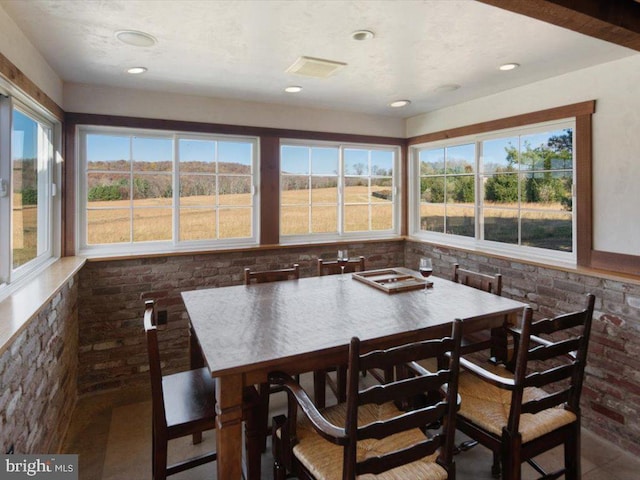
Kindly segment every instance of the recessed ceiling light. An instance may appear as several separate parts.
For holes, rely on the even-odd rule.
[[[128,69],[127,68],[127,73],[134,75],[136,75],[144,73],[148,70],[147,69],[146,67],[133,67]]]
[[[412,102],[409,100],[396,100],[398,101],[394,101],[389,104],[390,107],[397,108],[403,107],[408,105]]]
[[[499,66],[499,70],[504,71],[508,71],[513,70],[519,67],[520,65],[517,63],[507,63]]]
[[[302,91],[302,87],[300,86],[289,86],[285,88],[284,91],[288,93],[297,93]]]
[[[363,41],[371,39],[375,36],[374,32],[367,30],[359,30],[352,32],[351,37],[355,40],[359,41]]]
[[[137,31],[131,30],[123,30],[115,32],[115,35],[117,39],[126,44],[135,46],[144,47],[149,47],[155,45],[157,42],[156,38],[151,35],[144,32]]]

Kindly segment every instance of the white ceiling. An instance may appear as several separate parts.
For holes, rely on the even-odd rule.
[[[404,117],[408,117],[597,64],[612,61],[638,52],[471,0],[363,0],[355,1],[321,0],[303,1],[249,0],[0,0],[0,4],[65,82],[151,90]],[[287,68],[301,55],[346,62],[347,66],[325,80],[285,73]],[[115,38],[116,31],[125,29],[144,31],[158,38],[155,47],[137,47],[124,44]],[[375,32],[375,39],[357,42],[349,34],[361,28]],[[146,66],[149,72],[135,77],[124,72],[131,66]],[[391,109],[387,104],[396,99],[411,99],[410,107]],[[521,68],[503,73],[496,68],[505,62],[518,62]],[[282,91],[287,85],[301,85],[304,90],[299,94],[287,94]],[[438,86],[460,84],[457,91],[439,92]]]

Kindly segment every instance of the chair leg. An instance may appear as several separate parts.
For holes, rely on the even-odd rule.
[[[313,371],[314,383],[314,397],[315,405],[319,408],[324,408],[326,404],[326,372],[323,370]]]
[[[258,419],[255,421],[257,434],[260,435],[261,440],[259,440],[260,444],[260,451],[265,452],[266,450],[267,436],[269,432],[268,421],[269,423],[269,407],[270,385],[271,384],[265,383],[259,385],[259,392]]]
[[[168,438],[154,438],[153,464],[152,468],[153,474],[153,480],[166,480],[167,456],[168,442]]]
[[[337,399],[338,403],[344,403],[346,400],[346,392],[347,374],[347,370],[346,365],[340,365],[336,367]]]
[[[494,478],[500,478],[502,469],[501,466],[501,458],[499,454],[495,452],[493,452],[493,461],[491,469],[491,473]]]
[[[505,427],[503,430],[500,455],[502,459],[502,478],[512,480],[521,480],[521,436],[518,432],[511,436]],[[495,459],[495,451],[494,453],[494,461]]]
[[[274,462],[273,465],[273,476],[274,480],[286,480],[286,468],[285,468],[282,456],[282,438],[277,436],[277,429],[281,427],[284,422],[284,416],[280,416],[275,418],[274,419],[273,423],[272,446],[272,453]]]
[[[580,422],[577,421],[564,446],[565,476],[566,480],[577,480],[581,478],[581,463],[580,459],[581,451]]]
[[[152,422],[152,479],[154,479],[155,480],[156,476],[155,474],[156,470],[156,439],[155,422]]]
[[[194,445],[198,444],[202,442],[202,432],[197,432],[192,434],[192,442]]]

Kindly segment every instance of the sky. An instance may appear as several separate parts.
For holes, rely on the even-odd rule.
[[[484,165],[490,165],[506,167],[508,164],[505,147],[518,147],[519,142],[530,144],[531,148],[535,148],[541,145],[546,145],[550,137],[556,135],[560,135],[565,132],[561,128],[560,130],[548,131],[527,135],[500,138],[485,140],[481,142],[482,148],[482,161]],[[465,145],[458,145],[447,148],[447,157],[459,160],[465,160],[471,165],[475,165],[475,143],[470,143]],[[442,162],[444,155],[444,148],[437,148],[424,150],[420,151],[420,161],[435,164]]]
[[[137,161],[149,162],[162,161],[171,161],[173,156],[173,138],[161,137],[146,137],[115,135],[87,134],[87,161],[113,161],[133,158]],[[214,162],[216,158],[216,147],[217,151],[218,161],[238,163],[245,165],[252,165],[253,144],[248,142],[217,141],[188,139],[180,138],[179,143],[179,153],[181,161],[191,161]]]

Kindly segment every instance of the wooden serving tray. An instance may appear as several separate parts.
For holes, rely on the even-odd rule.
[[[388,293],[397,293],[412,290],[428,288],[433,287],[433,282],[419,276],[392,268],[387,269],[383,269],[360,272],[356,272],[352,274],[353,278],[366,284]]]

